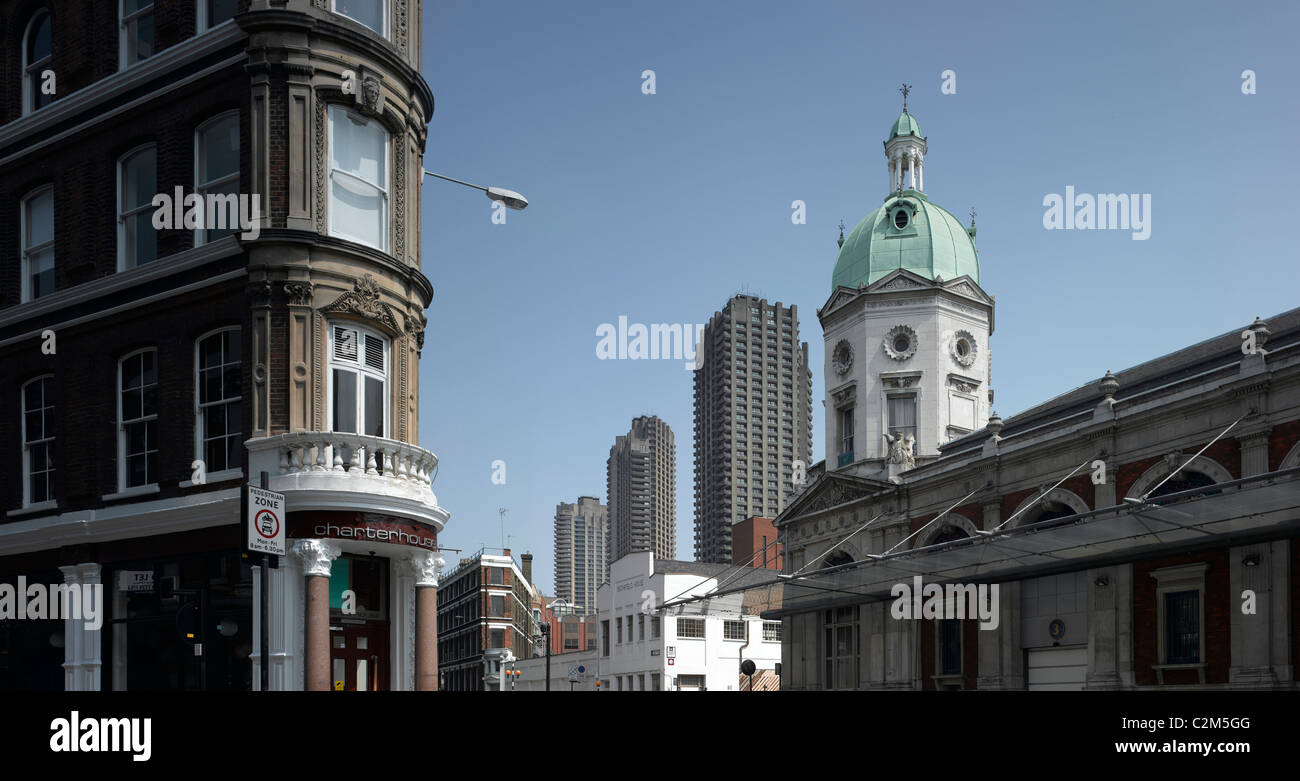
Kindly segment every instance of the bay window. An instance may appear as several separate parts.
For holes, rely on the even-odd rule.
[[[336,432],[356,433],[379,437],[386,437],[388,339],[356,326],[335,324],[331,328],[331,390],[332,430]]]
[[[330,160],[329,165],[329,234],[361,243],[383,251],[388,250],[388,203],[389,135],[378,121],[367,118],[342,106],[334,105],[328,111]]]

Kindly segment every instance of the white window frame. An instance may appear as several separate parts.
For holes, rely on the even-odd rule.
[[[748,631],[746,623],[743,619],[739,620],[724,619],[723,626],[723,640],[730,642],[742,642],[748,639]],[[735,630],[737,624],[740,624],[740,637],[728,637],[728,629]]]
[[[43,432],[48,435],[37,441],[28,441],[26,425],[28,409],[26,403],[27,388],[35,383],[54,379],[54,374],[47,374],[29,379],[20,388],[19,398],[21,418],[20,423],[20,431],[22,450],[22,469],[23,495],[22,504],[23,508],[44,507],[56,507],[56,501],[53,496],[39,502],[32,502],[30,488],[31,467],[29,446],[36,444],[47,444],[52,446],[56,437],[48,431]],[[42,397],[42,410],[48,407],[43,390]],[[51,467],[51,472],[57,471],[57,467]]]
[[[127,265],[126,238],[126,224],[128,219],[144,212],[156,209],[150,202],[140,206],[133,207],[128,214],[123,212],[124,205],[125,165],[147,150],[152,149],[155,157],[155,178],[154,189],[157,190],[157,146],[153,143],[147,143],[133,148],[118,158],[117,165],[116,201],[117,205],[117,267],[120,272],[140,267],[137,265]],[[157,244],[155,240],[155,255],[154,262],[160,259],[157,253]],[[152,228],[152,223],[150,227],[157,234],[157,230]]]
[[[20,302],[24,303],[33,300],[34,292],[31,288],[31,254],[49,249],[53,250],[56,244],[53,225],[51,225],[51,239],[37,246],[27,247],[29,228],[29,217],[28,206],[31,201],[49,191],[51,198],[51,220],[54,221],[53,196],[54,188],[52,184],[39,187],[30,192],[20,200],[20,266],[21,279],[20,290]],[[57,251],[54,260],[57,264]]]
[[[213,26],[208,19],[208,6],[209,0],[196,0],[196,30],[200,34],[224,25],[234,23],[234,16]]]
[[[200,181],[202,147],[201,138],[205,132],[221,122],[234,117],[242,145],[242,130],[240,127],[239,112],[237,109],[220,113],[197,126],[194,135],[194,193],[203,198],[206,192],[233,181],[239,183],[242,172],[239,164],[233,173],[206,182]],[[200,246],[207,243],[206,234],[208,227],[195,227],[194,232],[194,246]],[[205,5],[207,0],[200,0],[200,5]],[[236,225],[234,233],[239,233],[239,229]],[[205,220],[207,212],[205,204],[204,209]],[[239,155],[239,148],[235,154]],[[247,215],[251,218],[255,215]]]
[[[204,420],[203,411],[205,407],[200,402],[201,374],[202,367],[201,358],[201,345],[205,340],[226,332],[232,332],[242,338],[240,326],[228,326],[209,331],[199,336],[194,343],[194,364],[193,368],[195,425],[194,429],[195,453],[194,458],[204,462],[205,475],[207,482],[243,477],[243,467],[231,467],[213,472],[206,471],[211,465],[206,463],[206,454]],[[210,402],[207,406],[225,405],[234,404],[239,405],[240,419],[237,424],[242,427],[243,419],[242,401],[242,387],[239,396],[229,399],[223,399],[219,402]],[[184,481],[180,487],[189,487],[195,484],[190,481]]]
[[[326,413],[327,430],[333,431],[334,408],[333,399],[335,392],[334,369],[338,368],[355,372],[361,377],[371,377],[383,380],[383,438],[392,439],[390,401],[392,386],[390,380],[392,365],[392,339],[379,331],[358,324],[349,320],[327,320],[328,338],[327,353],[328,387]],[[335,327],[350,329],[358,333],[358,363],[339,362],[335,355]],[[364,360],[365,350],[364,339],[367,335],[380,339],[383,344],[384,360],[384,369],[382,373],[366,365]],[[364,406],[365,400],[364,383],[358,383],[357,394],[357,421],[358,435],[364,427]]]
[[[390,203],[392,176],[392,135],[386,127],[376,119],[362,115],[341,104],[333,104],[328,107],[326,120],[330,149],[334,149],[335,137],[334,130],[335,116],[341,116],[343,121],[350,121],[354,118],[362,120],[365,124],[377,127],[384,136],[384,159],[383,164],[385,187],[380,187],[349,172],[334,168],[327,160],[326,185],[327,191],[326,196],[328,215],[328,235],[337,237],[375,248],[382,252],[388,252],[391,241],[392,219]],[[334,223],[333,194],[333,182],[336,174],[349,178],[366,186],[379,190],[381,194],[381,217],[380,246],[376,246],[360,238],[349,234],[337,228]]]
[[[119,20],[119,70],[124,70],[157,55],[157,20],[155,15],[154,37],[153,44],[154,51],[147,57],[128,61],[128,39],[127,30],[132,23],[145,16],[154,15],[155,5],[152,1],[140,9],[129,14],[124,14],[124,6],[125,0],[116,0]]]
[[[123,393],[122,382],[122,371],[124,363],[128,360],[144,353],[153,352],[155,363],[155,388],[159,385],[160,367],[157,348],[149,347],[136,350],[123,356],[117,361],[116,383],[114,388],[117,423],[117,474],[117,486],[120,494],[157,490],[159,484],[157,480],[137,486],[127,486],[127,477],[126,458],[127,438],[126,428],[127,422],[123,419],[122,398]],[[159,416],[156,410],[152,415],[130,419],[130,423],[145,423],[158,420]]]
[[[679,640],[705,640],[707,635],[707,623],[704,618],[684,617],[677,617],[674,625],[675,638]],[[700,632],[699,636],[681,634],[682,621],[693,622],[699,622]],[[692,622],[691,626],[696,625]]]
[[[392,4],[390,0],[381,0],[383,7],[383,30],[377,30],[349,15],[337,10],[337,0],[331,0],[330,5],[331,12],[365,28],[373,31],[379,34],[385,39],[389,39],[390,35],[391,22]]]
[[[23,115],[39,110],[35,105],[39,89],[37,85],[42,80],[39,74],[53,61],[53,15],[46,7],[35,12],[28,24],[21,41],[22,50],[21,54],[23,68],[22,101],[21,111]],[[50,53],[36,62],[28,62],[28,49],[37,23],[44,19],[49,19],[51,32]],[[36,79],[32,79],[35,72]]]
[[[1157,634],[1157,664],[1153,665],[1158,674],[1158,682],[1163,684],[1164,670],[1199,669],[1202,684],[1208,664],[1206,654],[1206,576],[1209,566],[1209,562],[1197,562],[1189,564],[1157,569],[1149,574],[1156,582]],[[1198,606],[1199,612],[1198,635],[1199,643],[1198,662],[1179,664],[1167,663],[1165,595],[1174,592],[1193,591],[1198,592]]]

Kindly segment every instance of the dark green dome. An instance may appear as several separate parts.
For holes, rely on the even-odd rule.
[[[833,274],[832,285],[855,288],[864,283],[869,285],[900,268],[930,279],[940,276],[947,281],[966,275],[979,284],[978,258],[973,239],[957,218],[945,209],[929,202],[924,194],[910,189],[886,198],[885,203],[859,223],[846,238],[840,250]]]

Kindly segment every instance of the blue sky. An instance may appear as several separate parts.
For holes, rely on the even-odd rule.
[[[693,559],[692,378],[679,361],[598,361],[595,332],[600,323],[702,323],[740,289],[797,306],[814,373],[814,458],[824,451],[822,333],[814,311],[828,299],[840,219],[850,228],[883,201],[887,180],[882,143],[901,108],[900,82],[914,85],[909,107],[928,139],[925,185],[928,197],[963,219],[975,207],[983,288],[997,297],[992,383],[1004,418],[1096,378],[1299,305],[1295,224],[1300,74],[1293,48],[1300,12],[1294,3],[1179,3],[1176,14],[1158,3],[1018,4],[789,2],[424,2],[423,72],[437,98],[424,164],[432,171],[524,193],[532,204],[496,225],[486,196],[430,178],[423,187],[423,265],[435,289],[420,372],[420,442],[442,459],[434,491],[452,516],[440,542],[469,551],[502,544],[497,509],[504,506],[511,550],[535,554],[535,579],[551,593],[554,505],[587,494],[605,500],[605,464],[610,446],[638,414],[657,414],[671,425],[677,440],[677,557]],[[1150,193],[1151,238],[1135,242],[1127,231],[1045,231],[1043,198],[1071,186],[1079,193]],[[956,94],[940,94],[941,71],[956,71]],[[806,202],[807,224],[791,223],[791,202]],[[1256,71],[1257,94],[1242,94],[1244,69]],[[657,94],[643,95],[641,73],[654,69]],[[491,483],[495,459],[506,462],[506,485]]]

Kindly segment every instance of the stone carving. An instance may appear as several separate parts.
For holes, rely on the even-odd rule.
[[[269,280],[263,280],[249,283],[248,290],[254,306],[269,306],[272,293],[272,286]]]
[[[854,352],[851,344],[846,340],[840,340],[833,349],[832,356],[832,366],[836,373],[840,375],[847,374],[852,366],[854,357]]]
[[[900,362],[906,360],[916,353],[918,345],[918,339],[916,331],[908,325],[898,325],[891,329],[886,335],[883,341],[883,347],[887,355],[892,359]]]
[[[847,486],[837,483],[832,484],[820,490],[809,498],[808,504],[798,509],[801,515],[814,513],[824,509],[842,504],[868,495],[868,491],[854,490]]]
[[[892,290],[918,288],[922,286],[907,278],[900,276],[882,286],[881,290]]]
[[[339,545],[328,540],[320,539],[304,539],[296,542],[292,549],[292,554],[302,562],[304,576],[330,577],[332,561],[341,555],[342,551]]]
[[[836,407],[842,407],[854,403],[856,399],[856,383],[845,388],[839,389],[832,392],[832,396],[833,402]]]
[[[914,448],[915,444],[915,438],[910,432],[905,435],[897,429],[892,436],[887,433],[882,434],[888,445],[888,464],[901,464],[910,468],[915,466]]]
[[[397,0],[394,11],[394,18],[396,30],[396,42],[399,49],[405,51],[407,40],[407,21],[408,17],[407,8],[407,0]]]
[[[392,332],[397,333],[401,331],[391,307],[380,300],[380,287],[373,277],[367,274],[363,276],[355,282],[353,291],[344,294],[331,304],[320,310],[327,313],[336,312],[352,313],[383,324]]]
[[[310,306],[312,302],[313,292],[313,285],[308,282],[290,282],[283,285],[285,293],[289,295],[289,304],[292,306]]]
[[[314,131],[314,190],[316,225],[318,233],[325,234],[326,201],[324,195],[325,168],[324,157],[325,140],[324,136],[327,119],[327,110],[325,102],[316,95],[317,113]]]
[[[974,336],[968,331],[962,329],[955,332],[950,342],[950,353],[954,360],[965,368],[974,365],[978,351],[978,345]]]
[[[394,143],[394,199],[393,222],[394,244],[393,255],[402,263],[406,263],[405,225],[406,211],[406,158],[407,152],[404,136],[395,136]]]
[[[444,558],[432,552],[421,551],[412,554],[408,562],[409,566],[415,577],[417,587],[428,586],[438,586],[439,576],[445,565]]]
[[[362,79],[361,89],[358,94],[361,107],[366,111],[376,115],[380,114],[381,93],[380,80],[378,76],[368,74]]]

